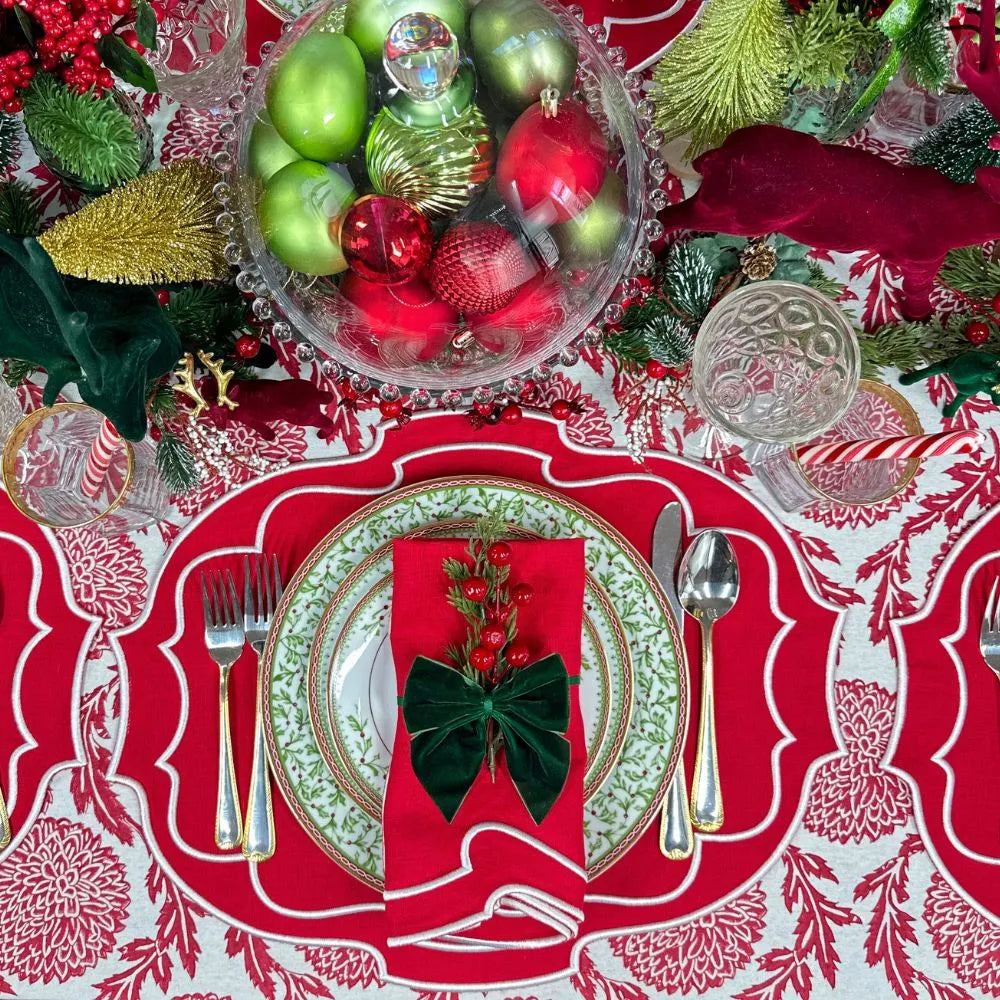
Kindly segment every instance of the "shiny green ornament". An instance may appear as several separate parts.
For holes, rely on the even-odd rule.
[[[595,198],[587,208],[569,221],[552,226],[549,231],[558,246],[561,256],[561,262],[575,269],[589,269],[611,259],[625,225],[628,214],[628,199],[625,184],[615,171],[609,171]]]
[[[265,183],[284,166],[301,158],[300,154],[290,147],[278,134],[270,120],[266,110],[262,109],[251,131],[248,146],[249,165],[253,176]]]
[[[401,90],[397,91],[384,102],[394,117],[403,124],[416,128],[435,128],[450,124],[463,114],[474,99],[476,90],[475,73],[471,66],[467,64],[460,67],[454,81],[443,95],[436,99],[426,101],[416,100]]]
[[[285,142],[305,158],[320,161],[344,161],[353,154],[361,142],[367,117],[367,85],[364,63],[354,43],[343,35],[322,31],[308,32],[285,52],[271,71],[266,93],[266,106],[274,127]]]
[[[554,14],[536,0],[482,0],[471,13],[470,33],[474,62],[480,77],[496,101],[511,112],[518,113],[537,102],[542,89],[553,87],[565,96],[572,90],[578,63],[578,52],[575,42]]]
[[[451,215],[466,207],[474,193],[492,177],[495,160],[495,146],[490,129],[481,111],[474,105],[451,125],[435,129],[414,129],[399,123],[385,108],[375,116],[366,142],[365,155],[368,174],[375,191],[403,199],[421,210],[428,218],[439,218]]]
[[[384,43],[392,25],[404,15],[419,12],[433,15],[444,21],[455,35],[461,48],[466,47],[468,39],[467,23],[468,11],[466,0],[348,0],[345,16],[344,29],[346,36],[355,42],[369,68],[374,71],[382,66]]]
[[[331,233],[331,225],[356,198],[357,194],[350,181],[325,165],[306,160],[298,160],[282,168],[267,183],[258,206],[258,219],[263,237],[270,251],[289,268],[306,274],[327,275],[342,272],[347,266],[338,241]]]

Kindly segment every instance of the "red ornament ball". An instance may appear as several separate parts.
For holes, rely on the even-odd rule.
[[[355,306],[355,316],[347,318],[342,329],[361,352],[391,365],[401,367],[430,360],[437,356],[458,330],[459,318],[454,309],[437,296],[422,277],[401,284],[387,285],[369,281],[349,270],[342,277],[340,293]]]
[[[159,304],[164,307],[168,305],[170,300],[170,293],[165,289],[160,289],[156,291],[156,297]]]
[[[511,592],[511,597],[515,604],[522,607],[528,605],[533,598],[534,594],[533,588],[528,583],[522,583],[515,586]]]
[[[608,163],[608,145],[603,133],[582,104],[565,98],[559,102],[555,114],[549,115],[539,103],[525,110],[512,125],[501,147],[496,164],[496,186],[507,206],[536,225],[547,226],[573,218],[589,206],[602,186]]]
[[[235,343],[235,348],[237,355],[241,358],[249,360],[255,357],[259,354],[261,343],[260,339],[249,334],[244,334],[237,339]]]
[[[489,545],[486,550],[486,557],[490,564],[497,567],[506,566],[510,564],[512,553],[511,547],[507,542],[499,541]]]
[[[482,602],[487,596],[488,588],[486,580],[481,577],[473,576],[462,581],[461,586],[462,593],[467,600],[475,602]]]
[[[504,646],[507,640],[506,630],[499,625],[487,625],[480,631],[480,644],[490,650],[499,650]]]
[[[402,411],[403,405],[402,400],[396,399],[394,400],[383,400],[380,404],[380,411],[383,417],[387,419],[392,419],[398,417]]]
[[[523,251],[516,238],[502,226],[494,222],[459,222],[447,230],[436,248],[429,270],[430,284],[439,297],[462,313],[472,314],[492,312],[510,303],[529,276],[529,267]]]
[[[651,359],[646,362],[645,369],[646,374],[652,379],[657,380],[661,380],[666,377],[668,370],[667,366],[662,362],[656,359]]]
[[[524,643],[518,642],[514,642],[508,648],[506,652],[506,659],[509,665],[513,667],[522,667],[527,664],[530,654],[528,647]]]
[[[367,195],[354,202],[340,221],[339,239],[343,254],[350,268],[366,280],[383,284],[399,284],[415,278],[429,262],[433,249],[433,236],[429,222],[419,210],[403,200],[387,195]]]
[[[553,417],[558,420],[563,421],[568,419],[572,412],[572,408],[569,402],[563,399],[558,399],[551,406],[550,411]]]
[[[990,333],[990,327],[986,322],[980,321],[972,321],[965,326],[964,331],[964,335],[969,342],[975,346],[979,346],[985,343],[989,339]]]
[[[520,406],[516,404],[508,404],[501,412],[501,419],[505,424],[512,425],[519,423],[523,417],[523,412]]]
[[[482,672],[490,671],[495,663],[495,653],[491,650],[482,646],[477,646],[472,649],[469,654],[469,661],[473,668]]]

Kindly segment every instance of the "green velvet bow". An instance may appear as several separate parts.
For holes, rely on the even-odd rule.
[[[569,678],[562,658],[554,653],[522,669],[514,671],[489,692],[456,669],[425,657],[417,657],[408,675],[401,703],[406,730],[411,734],[411,759],[415,775],[450,823],[477,778],[486,757],[488,720],[493,719],[502,734],[507,767],[523,802],[536,823],[541,823],[564,788],[570,764],[570,744],[564,735],[569,725]]]

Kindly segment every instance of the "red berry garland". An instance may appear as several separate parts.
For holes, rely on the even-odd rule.
[[[516,668],[524,666],[527,664],[530,654],[528,647],[524,643],[518,642],[513,642],[507,649],[505,657],[507,661],[511,666]]]
[[[502,627],[498,625],[488,625],[483,628],[480,634],[480,642],[482,646],[495,651],[501,649],[506,643],[507,639],[506,630]]]
[[[473,602],[482,602],[485,598],[488,592],[488,586],[486,580],[481,577],[476,576],[472,576],[463,581],[461,585],[462,592],[466,599]]]
[[[236,339],[235,345],[235,351],[240,358],[248,360],[257,356],[260,350],[261,344],[260,339],[249,334],[245,334]]]
[[[484,672],[489,671],[495,665],[496,657],[494,652],[482,646],[479,646],[472,649],[469,654],[469,662],[475,669]]]
[[[510,546],[505,542],[500,541],[493,543],[487,547],[486,552],[487,560],[494,566],[505,566],[509,564],[511,560],[512,554]]]
[[[528,605],[533,598],[534,594],[533,588],[528,584],[522,583],[515,586],[511,593],[512,598],[515,604],[522,607]]]
[[[972,321],[965,326],[964,333],[966,339],[975,346],[980,346],[988,340],[990,335],[990,327],[986,322],[980,321]]]

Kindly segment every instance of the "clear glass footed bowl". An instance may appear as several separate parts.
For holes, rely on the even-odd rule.
[[[654,264],[647,244],[663,232],[653,214],[667,202],[659,186],[667,167],[644,151],[659,145],[648,101],[639,101],[639,80],[623,76],[624,50],[605,48],[603,26],[584,27],[580,10],[541,0],[422,0],[380,0],[328,0],[293,22],[265,56],[259,70],[247,69],[245,91],[231,100],[234,116],[221,130],[229,146],[216,160],[227,180],[216,189],[223,206],[218,225],[232,236],[226,254],[240,269],[238,285],[256,296],[254,310],[283,340],[297,334],[302,359],[320,349],[346,370],[386,386],[420,388],[422,397],[488,387],[577,358],[578,347],[600,341],[600,322],[616,320],[635,275]]]

